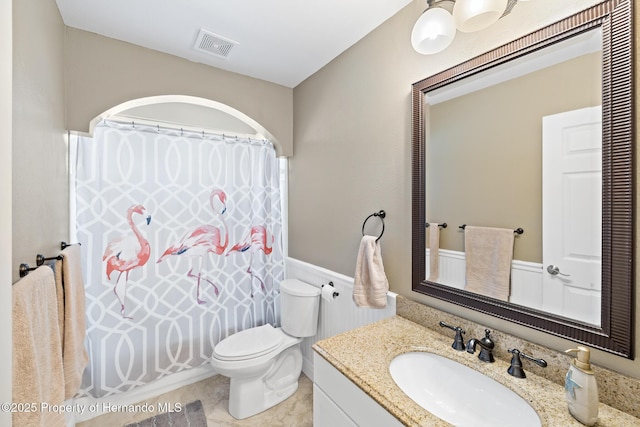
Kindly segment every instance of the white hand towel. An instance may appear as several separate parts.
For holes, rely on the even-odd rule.
[[[498,299],[508,301],[510,293],[510,279],[514,240],[514,232],[510,229],[466,226],[465,231],[466,284],[465,290]]]
[[[371,308],[385,308],[387,301],[387,293],[389,289],[388,281],[384,271],[380,246],[375,236],[363,236],[358,253],[354,282],[353,299],[357,306]]]
[[[427,281],[435,282],[438,278],[439,274],[439,236],[440,232],[439,228],[439,224],[435,223],[430,223],[428,229],[429,227],[429,257],[430,273]]]

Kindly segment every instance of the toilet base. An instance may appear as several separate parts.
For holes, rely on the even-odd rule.
[[[250,417],[266,410],[284,401],[296,392],[299,378],[302,368],[302,354],[298,343],[281,352],[276,358],[265,374],[254,377],[230,377],[229,412],[235,419],[242,419]]]

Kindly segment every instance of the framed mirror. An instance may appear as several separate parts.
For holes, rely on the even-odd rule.
[[[633,323],[634,167],[632,2],[628,0],[609,0],[442,72],[412,84],[412,287],[414,291],[589,345],[624,357],[633,358]],[[465,224],[525,230],[515,237],[509,299],[500,299],[465,289],[463,243],[465,232],[458,227]],[[568,204],[553,197],[542,171],[548,169],[544,157],[560,146],[571,145],[577,141],[582,154],[595,148],[583,141],[597,141],[596,170],[576,185],[592,193],[590,205],[579,202],[573,205],[573,216],[561,212],[557,222],[549,214],[551,206]],[[572,257],[587,258],[595,271],[593,279],[563,276],[546,269],[548,249],[562,246],[548,236],[566,235],[571,227],[579,240],[589,242],[589,254]],[[453,253],[462,275],[442,274],[454,267],[441,268],[438,275],[429,274],[428,227],[429,222],[449,224],[441,230],[440,253]],[[547,130],[577,112],[587,110],[598,126],[590,126],[590,136],[580,133],[570,142],[554,139]],[[571,290],[562,290],[563,283],[578,284],[579,310],[562,309],[529,295],[537,285],[519,285],[521,273],[514,270],[516,264],[525,266],[540,283],[540,294],[554,303],[564,294],[572,300]],[[541,284],[544,277],[554,279],[547,285]]]

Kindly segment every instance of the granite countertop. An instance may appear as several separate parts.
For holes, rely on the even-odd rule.
[[[509,362],[498,358],[494,363],[481,362],[477,357],[478,351],[475,355],[456,351],[451,348],[453,337],[442,335],[402,317],[396,316],[390,318],[319,341],[313,346],[314,350],[377,402],[404,424],[410,426],[449,426],[450,424],[436,417],[414,402],[397,387],[388,370],[391,360],[397,355],[412,351],[426,351],[444,356],[477,370],[508,387],[530,403],[539,416],[544,427],[583,426],[569,414],[565,400],[564,387],[527,371],[527,379],[516,379],[507,373]],[[604,404],[600,404],[597,426],[606,427],[617,427],[640,426],[640,419],[634,417]]]

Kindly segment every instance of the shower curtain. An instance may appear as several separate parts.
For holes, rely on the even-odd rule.
[[[72,179],[75,189],[75,229],[86,262],[85,269],[87,324],[87,343],[90,360],[81,388],[82,396],[102,397],[125,391],[167,375],[207,363],[215,344],[232,333],[266,323],[278,326],[279,283],[284,277],[281,211],[278,166],[274,148],[270,142],[175,130],[132,123],[102,122],[96,127],[93,138],[77,136],[70,141],[77,144]]]

